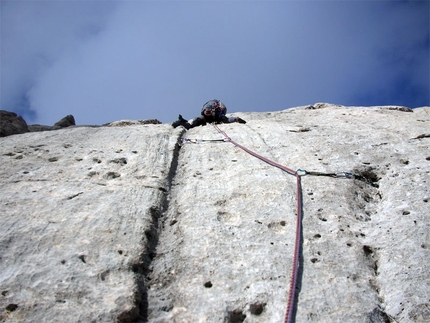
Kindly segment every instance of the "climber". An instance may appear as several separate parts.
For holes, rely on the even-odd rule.
[[[177,121],[173,122],[172,125],[175,128],[179,126],[184,126],[188,131],[188,129],[209,123],[232,123],[236,122],[244,124],[246,121],[238,117],[226,117],[227,109],[223,103],[219,100],[214,99],[209,101],[204,104],[201,111],[201,115],[197,117],[193,120],[191,124],[180,115]]]

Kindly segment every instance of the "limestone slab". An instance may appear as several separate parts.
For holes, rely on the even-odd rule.
[[[228,142],[210,125],[189,130],[130,121],[113,123],[105,127],[75,127],[62,130],[15,135],[0,139],[0,318],[7,322],[109,322],[282,322],[286,311],[294,246],[297,205],[296,178],[255,158]],[[341,176],[302,176],[303,211],[301,251],[295,314],[295,322],[430,322],[429,182],[430,178],[430,108],[380,107],[349,107],[320,103],[276,112],[234,114],[246,120],[246,124],[219,125],[232,139],[263,156],[299,172],[337,174]],[[182,138],[202,140],[199,144],[179,144]]]
[[[1,319],[6,322],[112,322],[116,321],[129,322],[142,316],[142,307],[147,301],[144,278],[157,238],[155,232],[169,186],[169,174],[179,134],[173,134],[169,126],[154,126],[150,125],[110,128],[77,128],[7,137],[1,140],[0,167],[1,188],[0,201],[1,232],[0,253]]]

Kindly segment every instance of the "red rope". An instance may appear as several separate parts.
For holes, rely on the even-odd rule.
[[[300,249],[302,229],[301,227],[302,217],[302,198],[301,179],[298,172],[277,163],[250,150],[234,141],[223,131],[215,124],[212,124],[217,131],[224,136],[224,140],[229,142],[253,156],[259,159],[296,177],[297,189],[297,208],[296,231],[295,245],[292,270],[290,280],[290,287],[284,323],[291,323],[293,319],[294,306],[295,302],[295,292],[297,284],[297,280],[299,265]]]
[[[284,322],[288,323],[292,322],[294,309],[296,290],[297,280],[299,265],[300,250],[301,238],[302,226],[301,228],[302,216],[302,197],[301,180],[300,175],[296,173],[297,190],[297,209],[296,230],[296,234],[294,252],[293,265],[291,274],[290,279],[290,287],[288,300],[287,305],[287,309]]]
[[[220,133],[225,137],[224,140],[232,143],[236,146],[240,148],[253,156],[267,163],[284,171],[292,175],[296,175],[298,173],[297,172],[287,167],[270,160],[250,150],[234,141],[223,131],[215,124],[212,124],[216,130]]]

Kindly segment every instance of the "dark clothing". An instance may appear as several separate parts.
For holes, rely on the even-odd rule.
[[[231,117],[229,118],[225,116],[219,117],[221,118],[216,119],[212,117],[202,116],[198,116],[200,117],[197,117],[190,123],[184,119],[181,120],[181,116],[177,121],[173,122],[172,126],[175,128],[179,126],[184,126],[187,130],[194,127],[203,126],[209,123],[232,123],[237,122],[241,123],[245,123],[247,122],[242,119],[237,117]]]
[[[172,127],[184,126],[187,130],[191,128],[199,126],[203,126],[209,123],[234,123],[232,122],[247,123],[243,119],[236,117],[226,117],[227,110],[224,104],[219,100],[210,100],[204,104],[202,108],[201,115],[197,117],[193,120],[191,124],[180,115],[178,120],[172,123]]]
[[[222,115],[218,117],[218,118],[210,116],[200,116],[194,119],[191,124],[191,128],[196,127],[201,125],[205,125],[209,123],[230,123],[237,122],[238,118],[234,117],[229,118],[224,115]]]

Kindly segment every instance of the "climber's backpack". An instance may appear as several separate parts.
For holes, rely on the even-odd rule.
[[[219,100],[214,99],[209,101],[204,104],[201,111],[201,115],[206,116],[204,115],[208,116],[208,114],[204,114],[206,110],[210,110],[212,117],[217,118],[221,117],[222,115],[226,115],[227,111],[227,109],[225,105]]]

